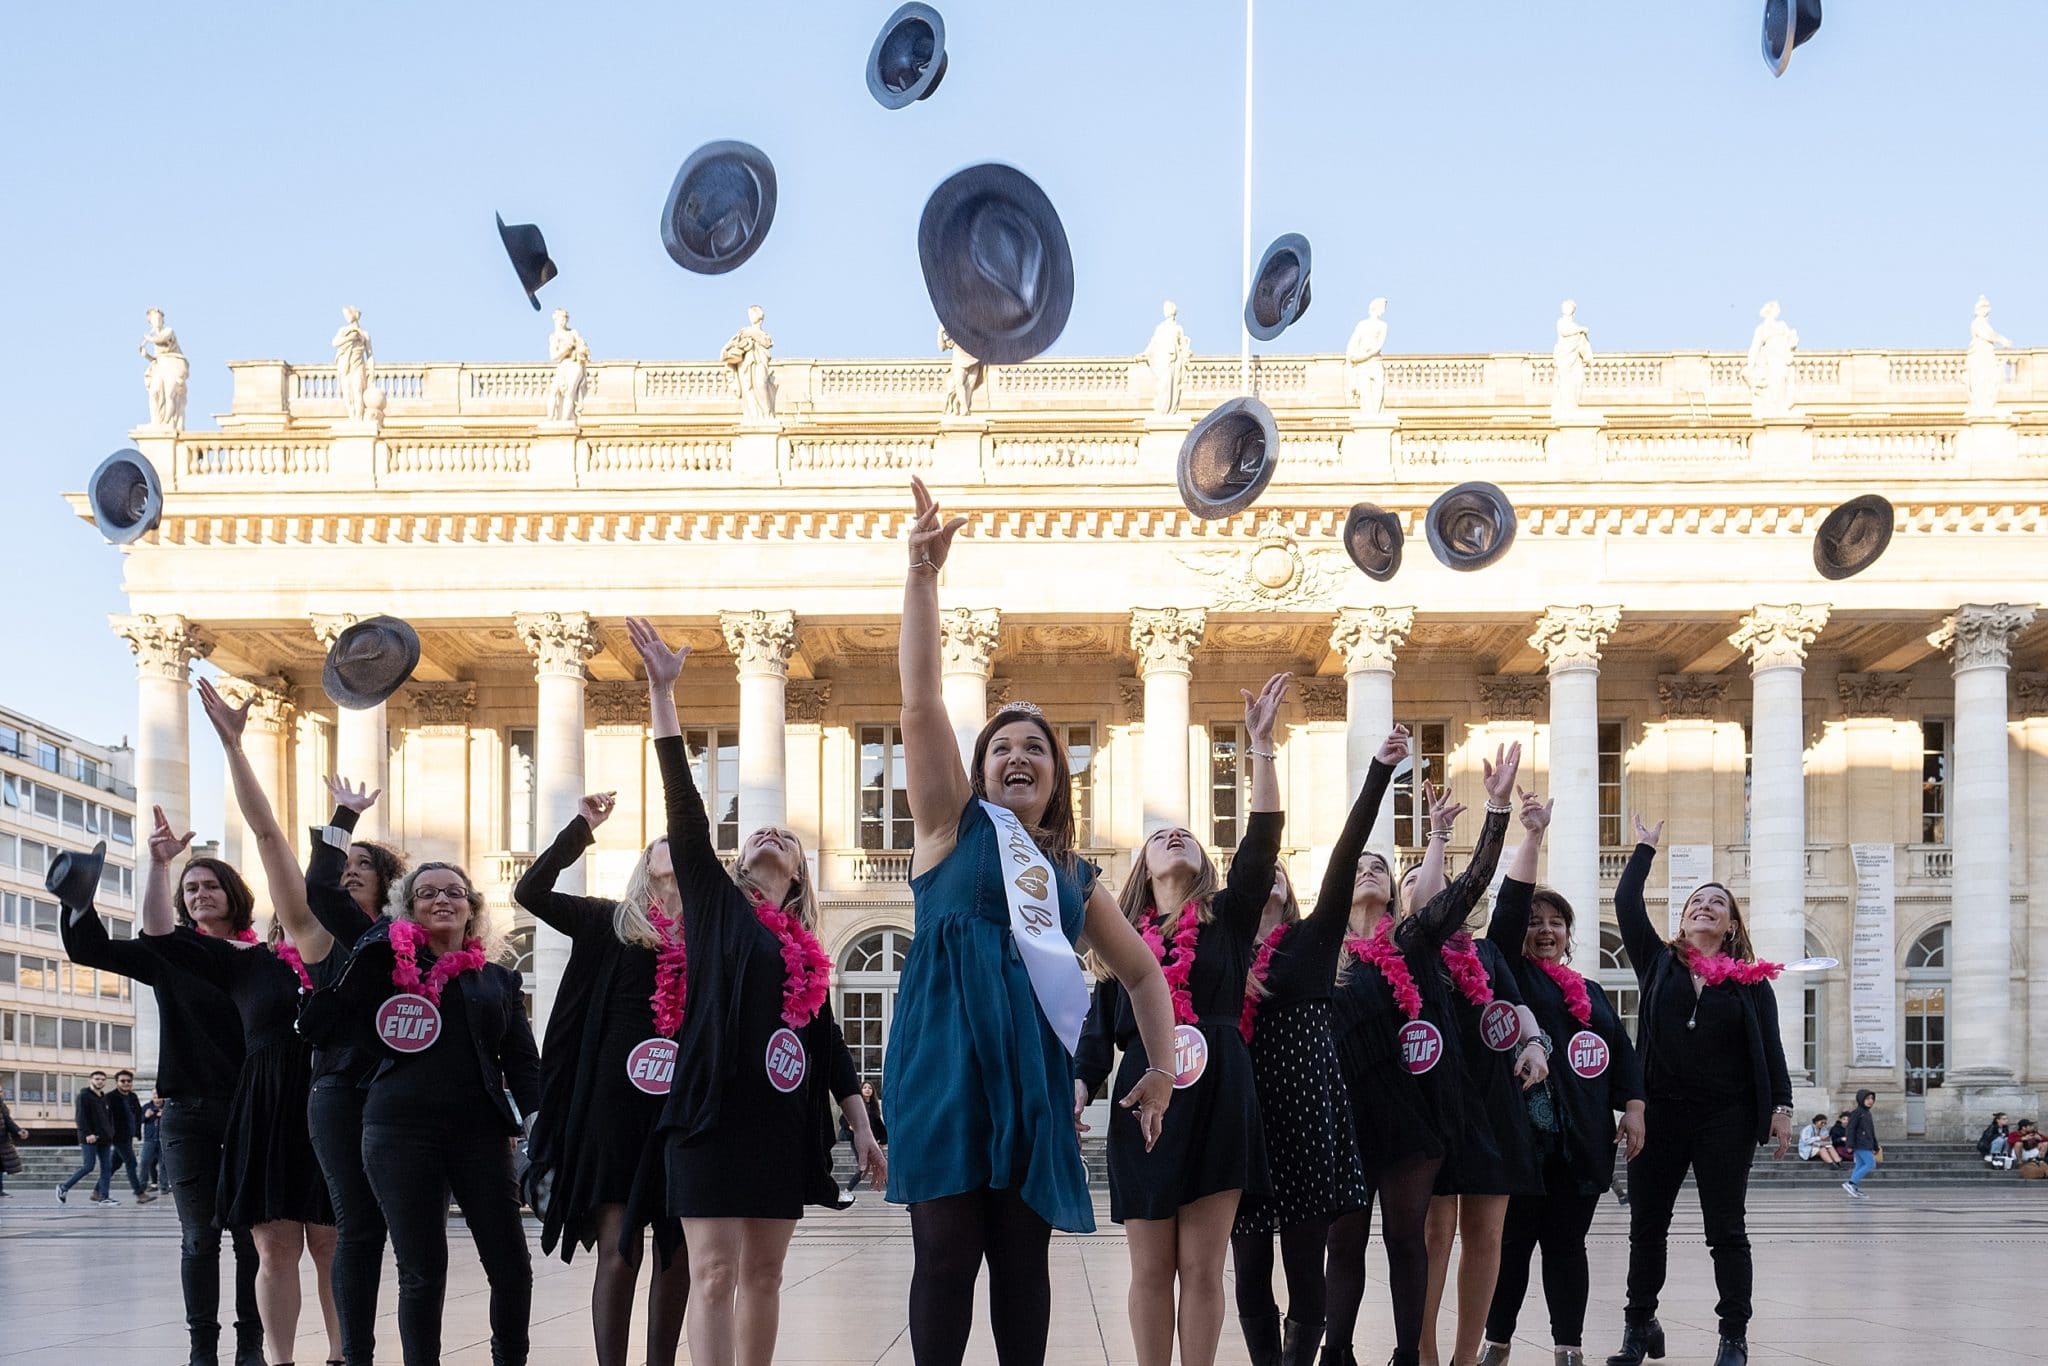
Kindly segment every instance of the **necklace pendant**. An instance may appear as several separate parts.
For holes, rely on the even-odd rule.
[[[1697,1021],[1696,1011],[1688,1020],[1686,1027],[1688,1031],[1692,1031],[1696,1029]]]

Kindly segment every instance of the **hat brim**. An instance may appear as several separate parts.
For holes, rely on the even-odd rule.
[[[1256,340],[1269,341],[1278,337],[1307,311],[1310,300],[1311,249],[1308,240],[1302,234],[1290,233],[1279,237],[1267,247],[1252,277],[1251,291],[1244,302],[1245,327]],[[1276,321],[1269,323],[1259,319],[1255,306],[1260,294],[1262,282],[1283,258],[1291,257],[1299,261],[1298,285],[1285,300]]]
[[[1470,572],[1485,568],[1499,560],[1510,549],[1515,537],[1517,519],[1513,504],[1497,486],[1484,481],[1470,481],[1446,492],[1433,501],[1425,520],[1426,538],[1435,557],[1447,567],[1460,572]],[[1453,507],[1475,498],[1492,513],[1497,530],[1493,543],[1484,551],[1476,554],[1453,547],[1443,533],[1441,521]]]
[[[161,481],[152,463],[137,450],[127,448],[115,452],[102,461],[90,478],[87,491],[95,525],[110,543],[121,545],[134,543],[160,525],[163,506],[163,495]],[[109,497],[117,488],[131,486],[136,478],[142,483],[144,491],[141,513],[130,520],[125,509],[113,507]],[[120,479],[132,466],[133,474],[127,479]]]
[[[322,687],[327,696],[341,707],[352,710],[368,710],[387,700],[410,678],[421,658],[421,645],[417,632],[404,620],[387,616],[375,616],[353,624],[338,635],[323,664]],[[375,632],[383,636],[395,654],[380,675],[366,687],[352,682],[341,672],[340,660],[352,638],[366,632]]]
[[[93,904],[104,866],[107,844],[102,838],[92,851],[65,850],[57,852],[46,869],[44,888],[68,908],[82,908]]]
[[[1348,555],[1359,570],[1377,582],[1387,582],[1395,576],[1400,567],[1405,540],[1400,518],[1374,504],[1363,503],[1354,506],[1347,517],[1343,533],[1344,546]],[[1391,542],[1391,550],[1383,564],[1375,557],[1361,554],[1360,531],[1368,524],[1384,527]]]
[[[757,148],[744,142],[725,140],[705,144],[687,158],[676,175],[662,210],[661,234],[665,250],[675,263],[694,273],[710,275],[728,273],[748,261],[764,243],[772,224],[778,199],[776,174],[771,160]],[[680,219],[690,185],[710,164],[731,159],[745,169],[756,181],[759,209],[744,241],[732,254],[710,257],[690,246],[682,230]]]
[[[1837,581],[1851,577],[1871,567],[1885,553],[1894,530],[1895,512],[1889,501],[1879,495],[1869,494],[1857,497],[1835,508],[1823,521],[1815,536],[1813,554],[1816,569],[1826,580]],[[1830,547],[1842,539],[1860,512],[1878,517],[1880,529],[1873,549],[1843,558],[1830,553]]]
[[[917,234],[920,263],[932,305],[947,333],[969,354],[989,365],[1018,364],[1041,354],[1059,338],[1071,312],[1074,290],[1073,259],[1065,230],[1049,198],[1032,179],[1014,167],[998,163],[982,163],[956,172],[934,189],[923,210]],[[974,270],[966,227],[970,215],[993,205],[1005,206],[1029,223],[1044,254],[1038,300],[1022,324],[1007,324],[996,315],[1003,302],[994,293],[1000,288]]]
[[[1256,398],[1242,397],[1219,404],[1194,425],[1184,440],[1179,454],[1177,478],[1180,495],[1187,510],[1206,520],[1233,516],[1254,504],[1270,482],[1277,466],[1279,443],[1277,427],[1269,407]],[[1200,486],[1195,467],[1199,458],[1220,427],[1243,427],[1254,424],[1264,448],[1259,468],[1246,486],[1228,496],[1218,496]]]
[[[866,84],[873,98],[884,107],[892,110],[904,108],[928,97],[938,86],[944,75],[947,57],[944,20],[937,10],[926,3],[906,3],[898,8],[882,26],[873,43],[865,68]],[[915,82],[901,90],[894,89],[882,79],[880,65],[887,43],[899,28],[909,22],[921,22],[929,28],[934,38],[933,55]]]
[[[536,225],[516,225],[531,229],[539,240],[541,258],[537,266],[529,273],[521,259],[522,244],[514,243],[514,227],[508,227],[501,215],[494,213],[499,236],[522,289],[526,294],[534,311],[540,311],[542,306],[537,297],[537,290],[558,277],[559,270],[546,248],[544,237]]]

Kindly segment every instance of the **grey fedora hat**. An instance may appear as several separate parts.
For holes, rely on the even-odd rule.
[[[1442,563],[1457,571],[1473,571],[1486,567],[1506,553],[1516,534],[1516,514],[1512,504],[1497,486],[1479,480],[1460,485],[1439,496],[1429,509],[1424,526],[1431,550]]]
[[[1852,499],[1833,509],[1823,521],[1815,536],[1813,553],[1816,569],[1825,579],[1838,580],[1852,576],[1871,566],[1885,551],[1893,534],[1895,518],[1893,507],[1887,499],[1875,494],[1867,494]]]
[[[1251,290],[1244,304],[1245,324],[1252,336],[1262,341],[1271,341],[1307,311],[1310,303],[1311,249],[1305,236],[1292,233],[1279,237],[1267,247],[1252,278]]]
[[[1178,487],[1185,506],[1198,517],[1213,519],[1233,515],[1252,505],[1270,482],[1277,464],[1279,445],[1276,424],[1268,407],[1256,398],[1242,397],[1224,402],[1204,416],[1189,432],[1179,452]]]
[[[1347,517],[1343,532],[1345,549],[1356,566],[1375,581],[1384,582],[1394,577],[1400,566],[1405,535],[1399,517],[1371,503],[1360,503],[1353,507]]]
[[[558,266],[551,260],[541,228],[533,224],[506,225],[501,215],[494,215],[501,241],[535,312],[542,308],[537,296],[537,290],[558,276]]]
[[[750,144],[729,140],[707,143],[687,157],[674,179],[662,212],[661,233],[665,249],[676,263],[697,274],[721,274],[737,268],[760,248],[772,223],[777,201],[777,179],[770,158]]]
[[[872,97],[886,108],[899,109],[929,97],[938,87],[947,69],[944,20],[935,7],[914,1],[900,6],[883,25],[871,49],[866,68],[866,82]]]
[[[46,868],[45,887],[67,909],[77,910],[90,907],[95,903],[107,847],[105,840],[100,840],[90,853],[72,850],[57,852]]]
[[[1822,0],[1766,0],[1762,30],[1762,51],[1764,60],[1774,76],[1781,76],[1788,67],[1795,48],[1807,42],[1818,30],[1822,21]]]
[[[1073,259],[1063,224],[1045,192],[1019,169],[998,163],[982,163],[958,171],[935,187],[924,208],[918,230],[918,254],[930,298],[941,323],[960,347],[988,365],[1018,364],[1039,354],[1057,340],[1071,312],[1074,289]]]
[[[359,710],[370,708],[387,699],[409,678],[420,660],[421,646],[417,633],[408,623],[393,617],[379,615],[359,621],[342,630],[329,650],[323,667],[322,686],[328,697],[344,708]]]
[[[95,523],[107,540],[115,544],[130,544],[157,527],[162,516],[163,496],[160,480],[150,460],[132,448],[115,451],[95,469],[86,491]]]

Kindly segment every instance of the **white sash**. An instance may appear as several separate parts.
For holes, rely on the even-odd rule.
[[[1004,890],[1009,909],[1013,941],[1024,964],[1041,1012],[1069,1053],[1075,1052],[1089,1003],[1084,976],[1072,946],[1061,929],[1057,885],[1051,864],[1011,810],[985,800],[980,802],[996,827]]]

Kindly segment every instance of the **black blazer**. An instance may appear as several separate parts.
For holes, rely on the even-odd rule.
[[[80,1089],[75,1100],[74,1115],[78,1141],[84,1146],[89,1135],[99,1145],[107,1145],[118,1140],[107,1097],[88,1087]]]

